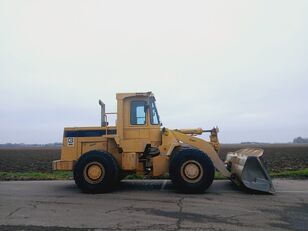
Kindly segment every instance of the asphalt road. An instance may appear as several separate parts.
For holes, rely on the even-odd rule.
[[[58,230],[62,231],[89,230],[308,230],[308,181],[276,180],[274,182],[277,191],[276,195],[253,194],[240,191],[227,181],[222,180],[214,182],[210,189],[204,194],[191,195],[177,193],[170,182],[165,180],[139,181],[124,181],[116,191],[112,193],[95,195],[81,193],[76,187],[73,181],[0,182],[0,230],[35,230]]]

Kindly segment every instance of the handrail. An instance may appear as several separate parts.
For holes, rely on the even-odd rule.
[[[108,119],[107,115],[116,115],[119,113],[115,112],[109,112],[104,114],[104,118],[107,124],[105,125],[107,125],[106,128],[106,133],[107,135],[108,125]]]

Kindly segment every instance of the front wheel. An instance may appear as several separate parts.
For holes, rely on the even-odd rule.
[[[181,191],[188,193],[199,193],[203,192],[208,188],[209,188],[213,181],[215,173],[215,168],[211,160],[207,155],[207,154],[197,149],[190,148],[186,149],[182,148],[176,152],[171,159],[169,167],[169,174],[172,181],[177,187]]]
[[[74,179],[76,184],[83,192],[90,193],[97,193],[106,192],[112,190],[116,183],[119,176],[119,171],[118,166],[114,157],[110,154],[105,152],[95,151],[91,151],[82,155],[79,159],[74,168]]]

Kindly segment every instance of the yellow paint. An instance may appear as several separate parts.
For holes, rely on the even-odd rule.
[[[122,169],[127,171],[131,171],[136,170],[138,162],[137,155],[136,153],[122,153]]]
[[[53,161],[53,170],[72,170],[74,165],[78,160],[80,156],[92,150],[104,151],[112,154],[115,158],[121,170],[129,172],[135,172],[139,174],[145,174],[150,168],[150,174],[154,176],[164,175],[168,170],[170,157],[173,153],[174,148],[183,144],[190,145],[203,151],[209,156],[216,168],[226,177],[230,177],[230,172],[225,168],[224,164],[219,158],[217,154],[220,146],[217,135],[217,129],[211,130],[210,141],[206,141],[194,136],[202,134],[204,130],[200,128],[194,129],[180,129],[176,130],[162,129],[160,124],[151,124],[150,115],[150,109],[146,110],[146,115],[145,124],[141,125],[130,125],[131,117],[130,109],[132,101],[144,101],[147,105],[154,96],[150,91],[145,93],[120,93],[116,95],[117,103],[117,113],[116,126],[96,127],[85,127],[65,128],[65,131],[90,130],[105,130],[107,135],[92,137],[74,137],[73,142],[66,137],[63,138],[63,144],[61,152],[61,160]],[[146,169],[144,163],[140,161],[140,158],[149,146],[160,151],[159,155],[149,156],[147,161],[150,166],[149,169]],[[94,167],[89,170],[89,175],[93,175],[94,179],[98,170]],[[108,131],[117,129],[115,135],[107,134]]]

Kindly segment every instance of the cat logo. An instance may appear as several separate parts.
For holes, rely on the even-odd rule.
[[[73,147],[74,145],[74,138],[72,137],[68,137],[67,140],[67,146]]]

